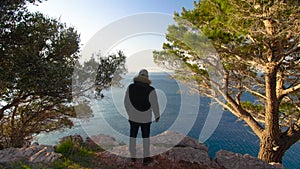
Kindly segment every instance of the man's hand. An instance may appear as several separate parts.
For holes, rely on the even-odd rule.
[[[157,117],[155,120],[155,122],[159,122],[160,117]]]

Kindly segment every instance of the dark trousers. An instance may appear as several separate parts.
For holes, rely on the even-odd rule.
[[[143,157],[149,157],[150,155],[150,138],[149,140],[150,134],[150,127],[151,123],[140,123],[134,122],[129,120],[130,126],[130,136],[129,149],[131,156],[131,157],[135,158],[136,156],[136,140],[139,129],[140,127],[141,129],[143,141]]]

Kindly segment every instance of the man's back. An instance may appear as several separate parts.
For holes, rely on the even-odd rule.
[[[150,85],[151,81],[148,77],[148,73],[146,70],[142,70],[139,74],[139,75],[133,78],[134,83],[130,84],[127,89],[124,101],[125,108],[129,118],[129,120],[136,122],[143,123],[151,123],[152,119],[152,113],[154,113],[156,119],[158,120],[160,115],[158,103],[157,96],[155,88]]]
[[[135,82],[129,86],[129,96],[131,104],[139,111],[146,111],[150,109],[151,107],[150,100],[149,102],[149,97],[150,93],[155,89],[148,84],[140,82]]]
[[[143,164],[147,164],[152,161],[150,157],[150,126],[152,122],[152,112],[155,116],[155,121],[158,122],[160,115],[159,109],[156,92],[154,87],[150,86],[152,80],[149,80],[148,71],[143,68],[139,73],[139,75],[134,78],[134,83],[129,85],[126,92],[124,102],[127,113],[129,118],[130,130],[130,136],[129,149],[133,162],[137,161],[136,160],[136,138],[140,127],[142,131],[143,143]]]

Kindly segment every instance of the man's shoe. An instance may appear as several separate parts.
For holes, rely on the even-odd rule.
[[[131,158],[131,162],[136,162],[136,158]]]
[[[143,159],[143,164],[146,165],[147,165],[154,161],[152,158],[148,157],[147,157]]]

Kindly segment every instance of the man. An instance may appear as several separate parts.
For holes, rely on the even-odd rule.
[[[155,117],[155,121],[158,122],[160,117],[159,106],[158,107],[157,95],[154,87],[150,86],[151,82],[149,79],[148,72],[146,69],[142,69],[136,77],[134,78],[134,82],[128,86],[126,93],[124,102],[127,113],[129,118],[130,130],[130,138],[129,149],[133,162],[135,162],[136,156],[136,139],[138,131],[141,126],[141,130],[143,139],[143,163],[146,164],[150,163],[152,160],[150,157],[150,139],[149,141],[150,133],[150,127],[152,120],[152,111]]]

